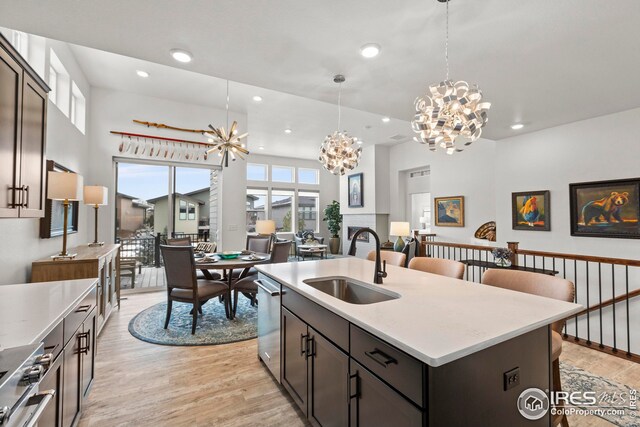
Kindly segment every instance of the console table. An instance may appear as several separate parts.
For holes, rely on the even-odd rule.
[[[90,278],[98,278],[96,297],[97,317],[96,315],[97,326],[96,331],[100,332],[115,305],[120,306],[120,282],[119,277],[120,265],[120,244],[106,244],[102,246],[90,247],[86,245],[69,248],[68,252],[77,254],[75,258],[71,259],[55,260],[48,258],[37,260],[32,263],[31,282],[55,281]]]
[[[493,262],[470,259],[468,260],[460,260],[460,262],[468,266],[478,267],[484,270],[492,268],[517,270],[544,274],[551,275],[555,276],[558,272],[558,271],[546,269],[529,267],[525,267],[516,265],[512,265],[507,267],[501,267]]]

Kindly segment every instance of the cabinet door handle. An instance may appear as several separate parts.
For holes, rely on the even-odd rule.
[[[8,186],[9,196],[11,203],[9,203],[10,208],[17,208],[22,207],[22,187],[18,187]],[[18,199],[18,201],[15,200]],[[20,190],[19,192],[17,191]]]
[[[75,311],[75,313],[77,313],[88,312],[92,305],[90,304],[86,304],[88,305],[83,305],[78,307]]]
[[[310,357],[315,356],[315,350],[316,346],[315,343],[315,339],[312,337],[308,336],[307,340],[306,341],[306,358]]]
[[[349,404],[352,399],[359,397],[359,377],[357,372],[352,375],[347,371],[348,381],[348,390],[347,395]]]
[[[22,186],[21,190],[25,192],[26,203],[23,199],[24,204],[23,202],[22,206],[29,209],[29,187],[27,184],[26,186]]]
[[[84,354],[88,354],[90,349],[90,331],[89,331],[82,333],[78,334],[78,338],[80,341],[80,346],[79,353]],[[83,346],[82,340],[86,340]]]
[[[308,334],[300,334],[300,346],[301,356],[306,355],[307,349],[307,342]]]
[[[398,364],[397,360],[376,348],[372,351],[365,352],[365,356],[366,355],[380,365],[385,368],[391,364]]]

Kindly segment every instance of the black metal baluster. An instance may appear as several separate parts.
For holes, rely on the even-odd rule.
[[[616,299],[615,286],[615,265],[611,263],[612,283],[612,294],[613,302],[612,306],[613,326],[613,348],[612,350],[615,354],[617,351],[617,341],[616,318],[616,304],[615,297]]]
[[[599,294],[599,313],[600,335],[600,342],[599,346],[601,349],[604,348],[603,339],[603,331],[602,308],[602,289],[601,268],[601,264],[599,261],[598,266]]]
[[[525,269],[527,266],[527,259],[526,255],[527,254],[523,255],[523,264],[525,265],[523,265]]]
[[[536,267],[536,257],[537,256],[533,255],[533,267],[534,271]]]
[[[630,329],[629,306],[629,281],[628,266],[629,265],[625,266],[626,284],[626,305],[627,339],[627,356],[631,357],[630,344]]]
[[[577,260],[574,259],[574,283],[575,299],[576,304],[578,300],[578,286],[577,265]],[[577,314],[574,318],[575,326],[575,336],[574,340],[577,341],[579,340],[578,333],[578,317]]]
[[[586,301],[587,313],[586,312],[587,318],[587,341],[586,341],[588,345],[591,345],[590,334],[590,293],[589,268],[588,261],[585,262],[586,268],[586,287],[587,297]]]
[[[545,258],[543,255],[542,260],[542,269],[545,270]]]

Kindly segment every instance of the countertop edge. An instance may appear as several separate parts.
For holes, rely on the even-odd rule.
[[[326,301],[319,299],[312,295],[307,293],[296,284],[289,283],[284,280],[262,270],[258,264],[255,268],[262,274],[288,287],[292,290],[337,315],[347,320],[351,323],[382,339],[408,354],[432,367],[438,367],[462,358],[506,341],[562,319],[564,319],[583,310],[583,306],[579,306],[565,312],[531,324],[524,327],[496,337],[486,342],[435,358],[431,357],[416,350],[409,345],[399,341],[395,338],[390,336],[338,309]]]

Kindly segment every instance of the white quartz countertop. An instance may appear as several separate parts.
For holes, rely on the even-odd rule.
[[[387,266],[388,276],[382,285],[373,285],[374,262],[351,257],[337,259],[258,265],[257,269],[297,292],[433,367],[437,367],[515,337],[576,313],[583,309],[581,305],[556,300],[393,266]],[[350,304],[333,297],[305,284],[303,280],[331,276],[344,276],[365,282],[374,287],[399,294],[401,298],[367,305]]]
[[[35,343],[40,341],[96,286],[98,278],[86,279],[19,284],[9,285],[0,285],[0,349],[8,348]]]

